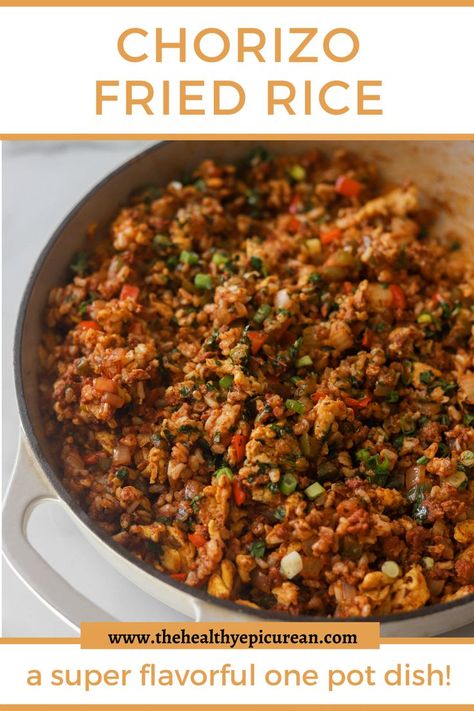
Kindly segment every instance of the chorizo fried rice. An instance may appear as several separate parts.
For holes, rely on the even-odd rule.
[[[474,281],[471,269],[452,259],[458,244],[433,240],[429,213],[420,209],[416,187],[408,183],[389,190],[381,186],[374,166],[344,152],[273,158],[259,149],[239,165],[221,165],[207,159],[187,180],[144,190],[119,212],[107,236],[73,259],[69,284],[51,290],[40,354],[42,399],[47,431],[58,458],[64,484],[94,521],[135,556],[179,581],[251,607],[311,615],[361,617],[407,611],[474,593]]]

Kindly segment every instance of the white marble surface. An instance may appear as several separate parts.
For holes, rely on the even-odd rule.
[[[19,302],[30,271],[42,247],[58,224],[79,199],[99,180],[114,168],[149,145],[146,141],[93,141],[89,142],[8,142],[3,144],[3,281],[4,285],[3,392],[4,433],[3,486],[7,484],[12,469],[17,443],[19,427],[12,372],[12,352],[13,334]],[[184,618],[139,590],[117,573],[92,549],[66,515],[56,505],[48,504],[37,509],[31,523],[31,534],[38,548],[55,569],[62,573],[72,584],[113,615],[132,620],[180,620]],[[59,636],[70,635],[70,628],[62,622],[4,565],[3,570],[3,636]],[[474,623],[452,634],[474,637]]]

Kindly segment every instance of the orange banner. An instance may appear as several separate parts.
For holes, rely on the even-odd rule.
[[[326,622],[322,623],[288,623],[272,622],[256,624],[252,623],[155,623],[82,623],[81,628],[81,649],[137,649],[156,648],[237,649],[288,648],[286,649],[343,648],[377,649],[380,645],[380,624],[367,622],[353,623]]]

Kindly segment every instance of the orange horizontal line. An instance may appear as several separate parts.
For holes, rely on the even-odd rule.
[[[409,0],[388,0],[384,1],[370,0],[334,0],[330,2],[326,0],[296,0],[292,3],[287,0],[231,0],[227,1],[209,0],[175,0],[175,2],[155,0],[100,0],[96,2],[92,0],[71,0],[71,2],[50,0],[46,2],[31,0],[21,0],[6,2],[0,0],[0,7],[123,7],[250,7],[260,6],[265,7],[313,7],[427,7],[470,7],[474,6],[473,0],[455,0],[451,2],[444,0],[417,0],[413,3]]]
[[[462,711],[474,711],[474,704],[443,704],[429,705],[425,704],[415,705],[383,704],[358,704],[344,705],[302,704],[292,705],[284,704],[272,705],[216,704],[200,705],[166,704],[162,705],[156,704],[120,704],[119,706],[110,704],[63,704],[59,705],[51,704],[26,705],[22,704],[0,705],[0,711],[34,711],[38,709],[44,709],[48,711],[55,709],[81,711],[100,711],[104,709],[127,711],[136,711],[136,709],[145,709],[149,711],[188,711],[192,709],[199,711],[208,711],[214,709],[229,711],[276,711],[295,711],[299,710],[306,711],[347,711],[351,709],[376,711],[380,710],[385,711],[451,711],[455,709]]]
[[[217,135],[207,134],[80,134],[0,134],[0,140],[106,140],[211,140],[216,141],[239,140],[289,140],[293,141],[304,140],[423,140],[474,140],[474,134],[434,134],[356,134],[223,134]]]

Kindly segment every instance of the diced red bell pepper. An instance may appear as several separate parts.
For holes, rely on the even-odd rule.
[[[137,301],[139,296],[139,288],[136,286],[128,284],[124,284],[121,290],[120,295],[120,300],[124,300],[128,298],[132,299],[133,301]]]
[[[178,581],[185,581],[187,574],[183,572],[184,573],[172,573],[170,577]]]
[[[335,189],[337,193],[346,197],[353,198],[358,197],[363,187],[362,183],[354,179],[344,175],[342,175],[337,178],[335,185]]]
[[[390,290],[392,298],[392,302],[395,309],[405,310],[406,306],[406,298],[405,294],[403,290],[399,285],[395,284],[390,284]]]
[[[327,393],[323,391],[317,391],[311,395],[311,399],[316,403],[318,402],[325,397],[326,397]]]
[[[246,497],[246,493],[239,479],[234,478],[232,481],[233,497],[235,502],[237,506],[241,506],[245,501]]]
[[[188,538],[191,543],[197,547],[201,547],[205,545],[207,541],[205,537],[198,533],[190,533],[189,535],[188,533]]]
[[[335,240],[340,239],[342,232],[339,228],[335,227],[323,232],[320,236],[320,241],[325,247]]]
[[[365,348],[370,348],[372,344],[373,340],[373,332],[369,329],[367,328],[364,333],[362,340],[362,346]]]
[[[346,405],[352,408],[360,409],[364,408],[369,405],[372,400],[371,396],[367,396],[359,400],[345,395],[342,395],[343,399]]]
[[[100,326],[97,322],[93,321],[88,321],[84,320],[86,321],[81,321],[79,324],[79,328],[83,329],[84,330],[90,329],[97,330],[101,330]]]
[[[251,351],[253,355],[256,355],[262,346],[264,345],[268,338],[268,334],[256,331],[249,331],[247,334],[249,339],[251,343]]]
[[[292,217],[288,223],[287,228],[288,232],[291,234],[296,234],[299,230],[301,226],[301,224],[300,220],[296,217]]]
[[[247,437],[242,434],[234,434],[231,440],[231,444],[234,449],[236,457],[237,463],[241,463],[245,457],[245,449],[247,441]]]

